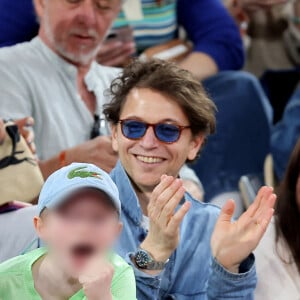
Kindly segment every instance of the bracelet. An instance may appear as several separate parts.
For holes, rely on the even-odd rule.
[[[64,150],[60,152],[59,157],[59,167],[61,168],[65,166],[66,166],[66,151]]]

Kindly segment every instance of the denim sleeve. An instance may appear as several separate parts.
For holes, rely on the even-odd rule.
[[[241,265],[239,274],[230,273],[225,269],[213,258],[212,265],[212,272],[209,279],[208,283],[207,294],[207,298],[211,300],[235,299],[246,300],[250,300],[254,299],[254,295],[253,295],[256,285],[257,280],[255,266],[255,259],[252,253]]]
[[[159,275],[153,276],[145,273],[139,270],[132,262],[131,257],[133,253],[128,253],[125,259],[129,265],[133,268],[136,281],[137,295],[137,299],[150,300],[157,300],[158,298],[159,291],[163,270]]]
[[[240,33],[238,28],[234,21],[220,0],[178,0],[177,5],[177,10],[178,22],[186,31],[189,38],[194,43],[194,51],[205,53],[214,59],[220,71],[227,70],[236,70],[242,68],[244,61],[244,51]]]
[[[289,158],[300,136],[300,88],[294,94],[286,106],[284,114],[282,120],[275,125],[272,131],[271,140],[271,150],[274,162],[275,172],[279,179],[282,179],[284,173],[288,163]]]

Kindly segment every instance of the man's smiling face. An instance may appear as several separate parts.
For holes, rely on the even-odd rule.
[[[115,150],[119,152],[120,159],[126,171],[137,187],[144,191],[152,191],[155,186],[160,182],[160,177],[165,174],[177,177],[180,169],[187,159],[192,160],[195,158],[203,142],[203,136],[201,135],[194,137],[190,129],[183,130],[178,141],[171,144],[164,143],[158,140],[151,126],[140,140],[131,140],[125,137],[122,133],[120,124],[113,126],[113,145]],[[171,98],[156,91],[146,88],[135,88],[130,92],[122,109],[120,116],[120,120],[129,119],[135,119],[149,124],[168,123],[183,126],[189,126],[189,120],[180,106]]]

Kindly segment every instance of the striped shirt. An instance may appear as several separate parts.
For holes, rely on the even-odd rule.
[[[158,4],[156,0],[141,0],[142,4],[143,19],[139,20],[127,20],[124,11],[121,11],[118,18],[114,24],[114,28],[119,28],[125,26],[131,26],[134,30],[134,36],[138,51],[140,52],[152,46],[164,43],[169,41],[175,38],[177,34],[176,0],[165,0],[161,1],[161,4]]]
[[[115,24],[115,28],[130,25],[133,29],[138,52],[142,52],[147,48],[167,42],[177,37],[178,27],[182,27],[185,31],[188,38],[193,44],[193,51],[198,52],[205,53],[214,59],[217,64],[220,71],[225,70],[234,70],[242,67],[244,59],[244,52],[239,30],[234,21],[220,0],[161,0],[159,5],[157,0],[125,0],[123,10],[119,16]],[[136,21],[131,20],[135,14],[139,14],[140,19]],[[143,14],[134,12],[137,6],[141,6],[140,11],[142,10]],[[127,20],[126,16],[130,16]]]

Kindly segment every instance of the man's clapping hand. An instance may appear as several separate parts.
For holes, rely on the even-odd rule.
[[[263,187],[260,190],[255,200],[245,213],[235,222],[232,221],[235,205],[233,200],[229,200],[222,209],[221,213],[216,224],[212,237],[211,242],[212,253],[216,260],[226,269],[234,273],[238,273],[239,266],[251,253],[258,245],[266,230],[269,224],[274,212],[273,208],[276,200],[276,196],[273,192],[273,189],[269,187]]]
[[[183,198],[185,191],[182,180],[175,178],[171,176],[163,175],[160,183],[153,191],[148,207],[148,215],[150,222],[150,226],[148,234],[141,247],[149,252],[155,260],[163,262],[167,260],[178,246],[180,234],[180,225],[184,217],[187,213],[190,207],[190,202],[185,202],[176,212],[176,209]]]

